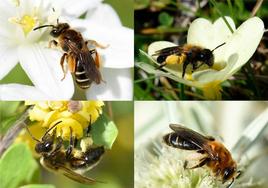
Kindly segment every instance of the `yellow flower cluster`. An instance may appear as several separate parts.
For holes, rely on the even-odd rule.
[[[48,129],[53,126],[57,123],[60,122],[56,127],[56,136],[60,136],[65,140],[69,140],[72,131],[72,136],[74,136],[78,139],[83,137],[83,130],[87,128],[90,124],[95,122],[98,118],[101,113],[102,115],[102,107],[105,104],[101,101],[37,101],[39,102],[33,101],[27,101],[24,105],[34,105],[33,109],[29,111],[29,117],[31,121],[37,121],[41,122],[42,126]]]

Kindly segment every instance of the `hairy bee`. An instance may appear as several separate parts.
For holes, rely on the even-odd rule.
[[[84,142],[84,146],[81,146],[82,150],[75,148],[76,140],[71,136],[70,144],[66,150],[61,137],[55,137],[55,128],[59,122],[53,126],[49,129],[46,132],[42,137],[41,140],[36,139],[30,132],[27,127],[28,131],[31,136],[37,143],[35,147],[36,152],[41,155],[40,162],[45,169],[62,174],[67,177],[71,179],[80,183],[87,184],[92,184],[96,182],[101,182],[83,175],[81,174],[97,165],[101,159],[105,151],[104,147],[102,146],[97,147],[93,147]],[[50,131],[53,131],[53,133],[49,134]]]
[[[57,19],[57,25],[42,25],[33,29],[36,30],[46,27],[51,27],[50,35],[56,39],[49,42],[49,48],[53,45],[57,47],[59,46],[64,52],[63,56],[61,57],[60,64],[62,68],[64,75],[62,81],[65,77],[67,72],[64,68],[64,61],[67,60],[68,68],[74,75],[76,82],[80,88],[85,89],[89,88],[92,82],[96,84],[100,84],[102,80],[101,74],[99,70],[100,62],[100,57],[95,47],[98,47],[103,49],[107,47],[98,44],[95,40],[90,40],[84,41],[83,37],[82,37],[81,33],[71,28],[68,23],[60,23]],[[93,47],[89,49],[88,46]]]
[[[164,143],[172,147],[185,150],[193,150],[200,154],[200,158],[198,162],[195,166],[188,167],[188,161],[185,161],[184,167],[187,169],[192,169],[204,166],[205,165],[209,167],[216,176],[221,178],[223,184],[228,181],[231,180],[230,184],[227,187],[229,188],[233,183],[235,178],[238,178],[241,172],[237,170],[237,165],[230,153],[223,144],[218,141],[216,141],[213,137],[209,136],[204,136],[192,130],[180,125],[174,124],[170,124],[170,128],[174,131],[168,134],[163,137]]]
[[[224,45],[226,43],[223,43],[212,50],[206,49],[198,46],[192,45],[187,44],[183,46],[177,46],[169,47],[156,51],[154,55],[152,56],[157,56],[157,62],[160,63],[159,69],[160,69],[164,66],[170,64],[183,64],[182,71],[182,78],[184,78],[187,66],[190,64],[192,65],[192,70],[194,71],[200,67],[205,64],[209,66],[210,67],[212,67],[214,63],[214,58],[213,51],[220,47]]]

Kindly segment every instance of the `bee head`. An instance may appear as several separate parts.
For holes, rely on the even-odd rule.
[[[69,24],[65,23],[59,23],[55,26],[53,26],[51,31],[50,34],[52,37],[57,38],[62,32],[70,27]]]
[[[46,137],[42,138],[42,141],[37,143],[35,147],[35,151],[38,153],[47,153],[51,151],[52,151],[53,147],[53,140],[52,136],[48,135]]]
[[[211,50],[207,49],[203,49],[198,55],[198,60],[203,62],[209,66],[211,66],[209,67],[213,66],[214,61],[214,57]]]
[[[228,167],[223,170],[222,179],[223,177],[222,181],[224,181],[221,183],[225,183],[228,179],[229,180],[233,178],[234,180],[234,177],[237,172],[237,170],[236,166],[231,166],[233,167]]]
[[[70,27],[69,24],[65,23],[59,23],[57,20],[57,25],[44,25],[34,28],[34,31],[45,27],[52,27],[52,30],[50,31],[50,35],[55,38],[59,37],[62,32]]]

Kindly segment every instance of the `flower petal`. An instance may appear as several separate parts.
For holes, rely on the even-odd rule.
[[[222,18],[217,19],[213,25],[209,20],[202,18],[198,18],[192,22],[189,28],[187,38],[187,43],[190,44],[199,46],[207,48],[212,50],[213,49],[227,40],[227,38],[231,36],[232,34],[231,32],[225,23]],[[235,29],[235,25],[233,21],[230,17],[225,17],[232,28]]]
[[[193,80],[197,81],[201,85],[207,84],[207,83],[216,81],[220,81],[222,82],[227,79],[230,75],[228,74],[233,68],[236,64],[238,60],[238,54],[235,54],[231,55],[227,61],[228,61],[228,65],[223,69],[219,71],[213,70],[214,69],[209,69],[202,71],[195,72],[192,74]]]
[[[236,30],[232,36],[227,42],[224,48],[224,55],[226,60],[232,55],[235,53],[238,55],[238,59],[235,65],[229,73],[229,75],[233,74],[239,69],[249,60],[256,50],[259,44],[264,32],[264,25],[263,21],[259,18],[257,17],[253,17],[242,23],[242,25]]]
[[[0,85],[0,100],[17,100],[15,101],[24,100],[45,100],[49,99],[49,96],[48,96],[40,90],[32,86],[23,85],[19,84],[2,84],[4,85]]]
[[[112,26],[110,27],[117,26],[122,26],[120,19],[115,10],[110,5],[106,4],[101,4],[93,11],[88,11],[86,15],[86,19],[97,22],[99,25]]]
[[[39,45],[35,44],[36,45],[30,45],[20,46],[18,51],[20,62],[22,67],[25,71],[33,83],[37,88],[45,93],[49,96],[54,99],[70,99],[74,92],[74,87],[70,73],[67,73],[66,77],[62,82],[61,79],[63,76],[62,69],[61,71],[59,60],[60,62],[60,55],[57,51],[49,49],[45,49]]]
[[[103,80],[107,83],[102,83],[98,85],[92,85],[90,89],[88,89],[86,93],[88,101],[89,100],[96,100],[94,99],[103,100],[132,100],[133,96],[133,84],[132,73],[131,69],[113,69],[103,68],[101,71],[103,76]]]
[[[81,29],[83,28],[87,29],[83,33],[84,40],[85,39],[95,40],[102,45],[109,45],[107,49],[102,49],[96,48],[102,57],[102,67],[109,68],[125,68],[134,67],[134,30],[122,26],[118,27],[108,27],[104,25],[100,25],[95,23],[96,22],[91,22],[87,20],[79,20],[77,19],[70,22],[73,27],[77,27]]]
[[[63,10],[63,14],[66,15],[75,17],[79,17],[80,16],[87,11],[87,10],[92,9],[98,6],[103,0],[79,0],[79,2],[76,0],[67,0],[69,1],[63,0],[56,0],[58,1],[51,0],[52,3],[55,4],[56,8],[62,8]]]
[[[4,78],[17,63],[18,62],[17,49],[18,48],[9,47],[11,48],[6,47],[6,48],[0,46],[0,79]]]
[[[151,56],[156,53],[156,51],[160,50],[164,48],[170,47],[177,46],[177,45],[171,42],[165,41],[156,41],[158,42],[154,42],[149,45],[148,50],[148,55]],[[156,57],[155,55],[154,57]]]

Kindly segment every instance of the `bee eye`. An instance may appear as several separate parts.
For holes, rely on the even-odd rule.
[[[49,33],[54,37],[57,37],[59,34],[58,30],[54,29]]]
[[[234,168],[228,168],[224,169],[224,173],[223,178],[225,180],[231,179],[230,178],[233,174],[235,170]]]

